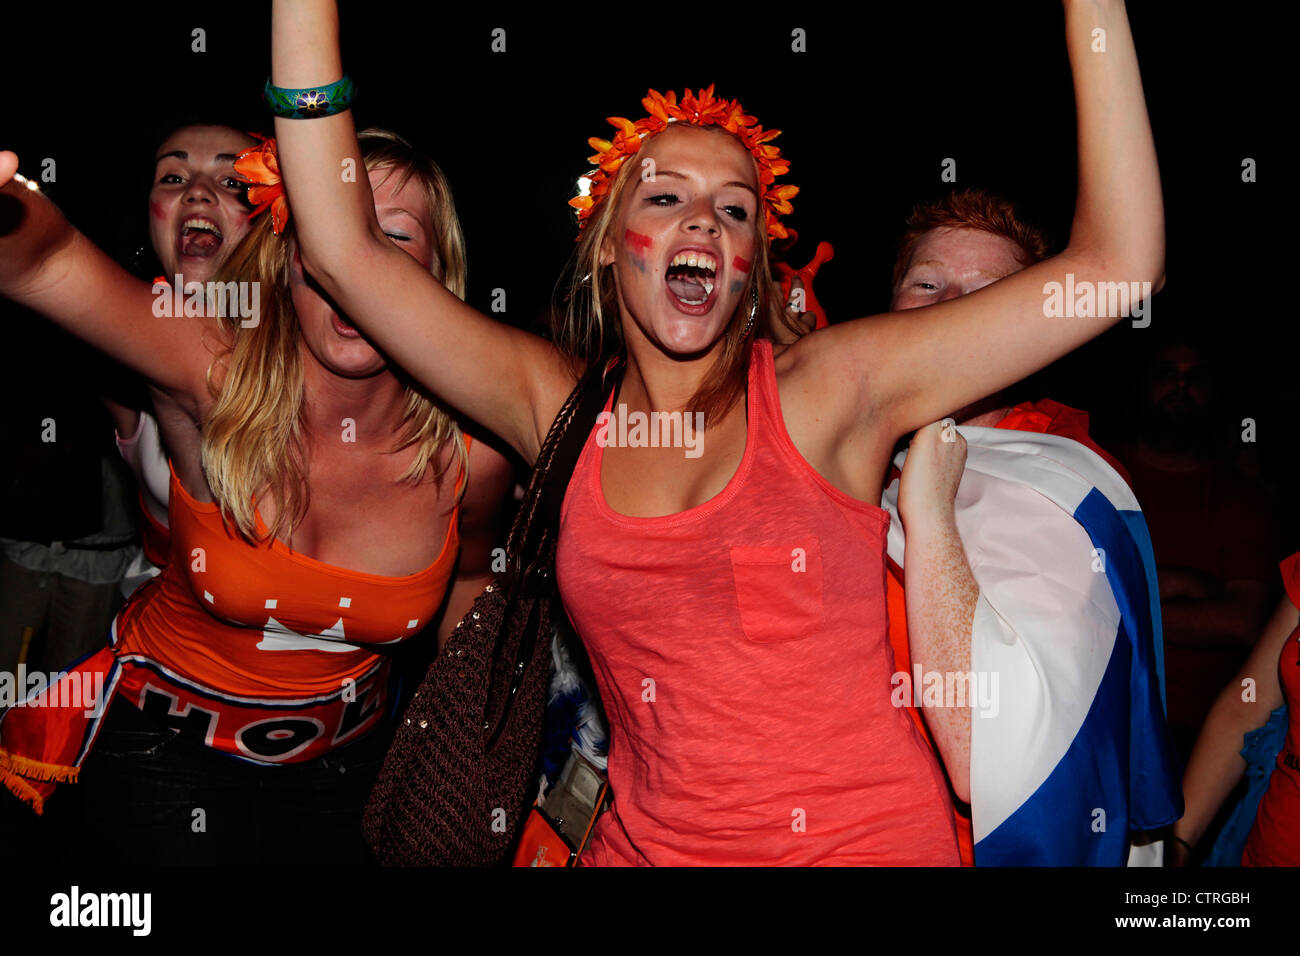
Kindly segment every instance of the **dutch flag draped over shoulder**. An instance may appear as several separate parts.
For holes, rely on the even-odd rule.
[[[1125,865],[1132,832],[1155,829],[1174,822],[1183,812],[1179,772],[1167,739],[1158,583],[1149,535],[1137,500],[1119,475],[1089,447],[1059,435],[963,426],[968,446],[967,463],[956,499],[956,521],[980,594],[972,628],[972,671],[997,690],[995,701],[977,701],[972,713],[970,787],[976,865]],[[902,566],[904,541],[894,480],[881,503],[892,515],[888,546],[891,559]]]

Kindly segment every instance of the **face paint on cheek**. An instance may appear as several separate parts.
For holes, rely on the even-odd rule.
[[[160,220],[165,219],[167,214],[161,203],[151,200],[149,203],[149,210],[152,217]]]
[[[625,236],[625,241],[630,260],[637,269],[643,273],[647,271],[647,263],[648,255],[653,240],[649,237],[626,229]]]
[[[732,264],[733,269],[747,274],[751,271],[752,265],[751,261],[746,259],[740,255],[736,255],[733,259]],[[736,278],[730,284],[730,290],[732,294],[742,291],[746,283],[744,279]]]

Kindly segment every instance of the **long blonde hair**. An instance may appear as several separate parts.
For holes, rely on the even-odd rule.
[[[624,162],[611,181],[609,192],[588,218],[572,260],[570,280],[562,309],[553,310],[552,334],[557,345],[575,360],[575,366],[585,367],[624,347],[617,300],[617,291],[599,257],[610,230],[618,220],[641,167],[638,162]],[[687,407],[704,413],[706,423],[728,410],[743,393],[749,364],[748,336],[743,334],[753,303],[753,291],[758,290],[758,304],[754,334],[770,337],[779,325],[801,335],[805,328],[788,322],[779,288],[772,279],[770,250],[762,208],[751,218],[756,238],[756,251],[750,278],[724,336],[725,346]],[[695,127],[722,135],[732,135],[715,127]]]
[[[301,332],[290,294],[292,233],[275,236],[269,215],[263,214],[220,270],[215,281],[256,282],[271,293],[261,295],[259,322],[244,329],[237,318],[223,322],[234,344],[209,367],[209,386],[216,400],[202,427],[201,463],[224,520],[233,524],[247,541],[259,541],[254,496],[268,488],[278,504],[275,522],[268,530],[269,539],[291,534],[308,510],[303,433],[304,380],[300,348]],[[439,167],[395,133],[371,128],[358,134],[366,171],[391,168],[399,176],[398,187],[414,177],[426,193],[444,285],[461,299],[465,296],[466,264],[464,240],[447,180]],[[449,440],[455,451],[445,468],[434,473],[439,483],[454,461],[462,478],[468,478],[468,456],[457,421],[417,387],[407,384],[396,452],[416,443],[417,455],[399,480],[418,483]]]

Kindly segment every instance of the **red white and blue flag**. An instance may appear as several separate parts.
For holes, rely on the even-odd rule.
[[[1129,861],[1132,834],[1169,825],[1182,816],[1181,775],[1169,744],[1165,718],[1162,641],[1156,570],[1147,526],[1135,496],[1111,466],[1085,445],[1057,435],[975,427],[959,429],[968,444],[967,464],[956,498],[956,522],[980,593],[971,636],[972,672],[997,699],[977,701],[972,714],[970,787],[976,865],[1123,865]],[[903,533],[897,510],[897,479],[885,492],[883,505],[894,517],[889,534],[889,557],[903,565]]]

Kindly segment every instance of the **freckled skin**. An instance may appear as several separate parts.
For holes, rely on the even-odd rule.
[[[917,430],[903,470],[899,507],[905,530],[906,616],[913,663],[927,672],[962,673],[971,668],[970,634],[979,594],[955,521],[954,500],[965,460],[965,440],[943,441],[941,422]],[[1019,246],[1002,236],[972,228],[940,227],[924,235],[915,245],[907,269],[894,291],[890,310],[899,311],[922,307],[969,294],[1023,268]],[[958,797],[969,802],[971,706],[930,708],[924,712]],[[964,424],[995,425],[1007,412],[1001,393],[959,409],[951,417]]]
[[[1003,236],[973,228],[939,227],[925,234],[915,245],[906,270],[893,294],[890,311],[900,311],[945,301],[972,293],[1000,279],[1023,269],[1022,252],[1015,243]]]
[[[943,442],[940,423],[917,431],[904,466],[899,505],[905,531],[906,615],[913,662],[927,672],[958,673],[970,670],[970,633],[979,594],[957,527],[953,503],[965,458],[965,441]],[[899,311],[922,307],[969,294],[1023,268],[1019,246],[1002,236],[972,228],[940,227],[924,235],[915,245],[907,269],[893,293],[890,310]],[[958,797],[969,800],[971,706],[930,708],[924,713]],[[993,425],[1007,413],[1001,392],[956,411],[951,417],[964,424]]]
[[[934,304],[969,294],[1024,268],[1023,250],[1004,236],[969,227],[939,227],[923,235],[914,246],[906,271],[893,292],[890,311],[902,311]],[[961,424],[992,426],[1008,413],[1007,393],[997,393],[953,411],[949,416]]]
[[[956,527],[954,501],[966,460],[966,441],[957,433],[953,441],[945,441],[943,422],[919,429],[910,446],[899,491],[899,509],[906,535],[904,556],[906,617],[913,665],[921,667],[924,672],[965,673],[971,669],[970,634],[979,592]],[[923,714],[933,733],[957,797],[969,803],[971,701],[964,706],[930,708]]]

